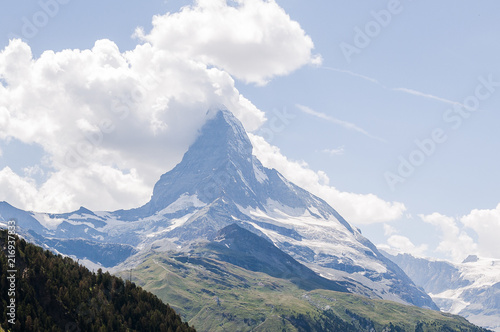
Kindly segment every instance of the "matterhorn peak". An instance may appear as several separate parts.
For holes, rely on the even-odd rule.
[[[155,185],[151,201],[147,204],[149,213],[158,211],[170,204],[183,194],[195,195],[205,203],[210,203],[223,195],[241,188],[250,187],[256,182],[254,172],[254,162],[258,163],[258,167],[263,167],[256,160],[252,155],[252,145],[244,128],[239,120],[226,108],[211,109],[206,113],[207,121],[200,131],[195,141],[184,155],[182,161],[170,171],[162,175],[160,179]],[[248,196],[255,196],[255,192],[248,190]]]
[[[239,157],[250,157],[252,153],[252,146],[245,130],[241,123],[229,110],[223,108],[218,110],[210,109],[207,113],[207,121],[201,130],[196,140],[183,158],[190,158],[189,151],[202,149],[203,150],[218,153],[217,157],[228,157],[235,154]]]

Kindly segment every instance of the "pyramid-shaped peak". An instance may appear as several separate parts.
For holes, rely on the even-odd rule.
[[[225,161],[229,159],[247,159],[251,157],[252,151],[252,145],[244,128],[240,121],[227,109],[220,109],[216,110],[209,110],[207,113],[208,120],[202,128],[197,138],[184,157],[185,159],[206,157],[205,161],[212,160]]]
[[[230,139],[235,139],[242,142],[250,144],[248,137],[244,128],[241,122],[234,116],[232,112],[226,109],[220,109],[216,111],[208,110],[207,115],[208,120],[201,132],[201,136],[214,134],[209,130],[212,126],[221,131],[215,134],[221,138],[223,133],[230,135],[223,138]]]
[[[207,120],[195,141],[190,147],[179,164],[170,171],[162,175],[154,187],[152,199],[146,206],[149,213],[160,210],[170,204],[184,194],[195,195],[203,202],[208,203],[230,192],[238,192],[248,184],[256,182],[254,174],[254,164],[252,154],[252,145],[244,128],[241,123],[229,110],[223,108],[215,110],[208,110],[207,115]],[[253,197],[256,193],[251,193]]]

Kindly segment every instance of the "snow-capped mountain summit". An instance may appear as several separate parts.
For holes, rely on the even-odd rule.
[[[418,285],[424,288],[430,295],[442,311],[463,316],[473,323],[490,329],[494,331],[500,332],[500,260],[480,257],[476,255],[470,255],[462,263],[453,263],[441,260],[433,260],[414,257],[409,254],[399,254],[395,256],[385,253],[389,257],[401,267],[412,279]]]
[[[241,123],[227,110],[207,113],[208,120],[180,163],[162,176],[156,184],[150,202],[136,209],[111,212],[93,212],[83,208],[69,214],[40,214],[17,210],[18,225],[38,241],[47,244],[54,238],[70,241],[80,238],[97,243],[128,245],[139,251],[149,250],[153,247],[165,250],[183,250],[198,243],[214,240],[220,230],[232,224],[237,224],[241,227],[268,240],[278,248],[323,277],[353,285],[350,291],[372,297],[392,300],[437,309],[432,300],[411,281],[399,267],[382,255],[370,241],[365,238],[325,201],[290,182],[276,170],[264,167],[252,153],[252,145]],[[0,205],[0,213],[5,220],[10,217],[3,212],[10,210]],[[121,246],[121,252],[127,252]]]
[[[279,206],[285,209],[300,211],[300,216],[307,211],[309,215],[321,219],[336,218],[349,233],[355,233],[352,227],[332,208],[325,202],[285,179],[278,171],[264,167],[256,157],[252,155],[252,145],[241,123],[228,110],[221,110],[213,115],[202,129],[198,137],[185,154],[181,162],[170,171],[162,175],[154,188],[151,200],[144,207],[116,214],[123,219],[130,219],[131,215],[145,217],[156,215],[165,215],[182,214],[205,206],[205,210],[220,210],[219,213],[231,212],[228,218],[222,219],[222,223],[232,223],[236,220],[248,218],[248,214],[258,211],[272,212]],[[198,227],[205,228],[206,236],[219,230],[223,225],[212,225],[203,221]],[[202,215],[199,214],[190,219],[191,224]]]
[[[220,111],[213,116],[202,129],[200,135],[184,156],[181,162],[169,172],[163,175],[154,187],[152,199],[146,206],[149,211],[159,211],[172,203],[183,194],[196,196],[205,203],[210,203],[218,198],[241,193],[238,197],[232,196],[238,202],[255,206],[258,201],[258,196],[250,189],[258,181],[253,172],[252,146],[242,126],[229,111]]]
[[[219,199],[226,202],[230,202],[244,208],[264,209],[270,199],[292,208],[306,208],[314,204],[322,211],[317,211],[323,218],[330,214],[339,215],[324,202],[317,204],[318,199],[307,192],[291,183],[275,170],[264,168],[258,159],[252,155],[252,145],[241,123],[228,110],[221,110],[213,115],[202,129],[197,139],[191,146],[184,156],[181,162],[170,171],[162,175],[154,188],[151,201],[136,211],[145,216],[160,212],[175,202],[181,197],[195,197],[202,204],[209,204]],[[344,223],[346,227],[352,231],[350,224]]]

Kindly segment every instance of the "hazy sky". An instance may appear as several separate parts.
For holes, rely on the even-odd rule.
[[[344,1],[255,0],[241,1],[100,1],[42,0],[2,2],[0,17],[0,199],[24,209],[49,212],[75,210],[82,205],[90,209],[109,210],[139,206],[149,199],[155,181],[178,162],[202,125],[207,107],[222,103],[229,107],[252,135],[256,155],[269,167],[275,167],[297,184],[322,197],[377,245],[432,257],[444,257],[459,261],[471,253],[500,258],[500,159],[499,155],[500,55],[498,1]]]

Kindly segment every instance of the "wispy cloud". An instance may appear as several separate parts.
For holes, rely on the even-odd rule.
[[[419,91],[407,88],[391,88],[392,91],[396,91],[405,93],[425,98],[430,99],[449,104],[454,105],[465,106],[461,104],[461,103],[450,100]]]
[[[390,236],[397,233],[397,229],[392,226],[386,223],[384,224],[383,225],[384,231],[384,235],[386,236]]]
[[[345,150],[344,151],[344,146],[341,146],[337,148],[328,149],[324,149],[320,152],[327,154],[331,156],[339,155],[343,155]]]
[[[321,67],[324,69],[341,73],[343,73],[347,74],[351,76],[357,77],[376,84],[383,86],[379,81],[373,78],[363,75],[347,70],[330,67]]]
[[[346,129],[356,131],[368,137],[384,142],[386,142],[384,139],[374,136],[369,133],[365,130],[352,123],[338,119],[324,113],[318,112],[304,105],[296,104],[296,107],[303,112],[314,116],[319,118],[341,126]]]
[[[408,94],[415,96],[433,100],[444,103],[452,105],[456,105],[467,108],[468,107],[461,103],[444,98],[427,93],[412,89],[403,87],[395,88],[388,87],[386,86],[376,79],[371,77],[360,74],[347,70],[329,67],[321,67],[324,69],[337,72],[346,74],[355,77],[360,78],[364,80],[372,83],[378,85],[384,89],[392,91],[400,92]]]

